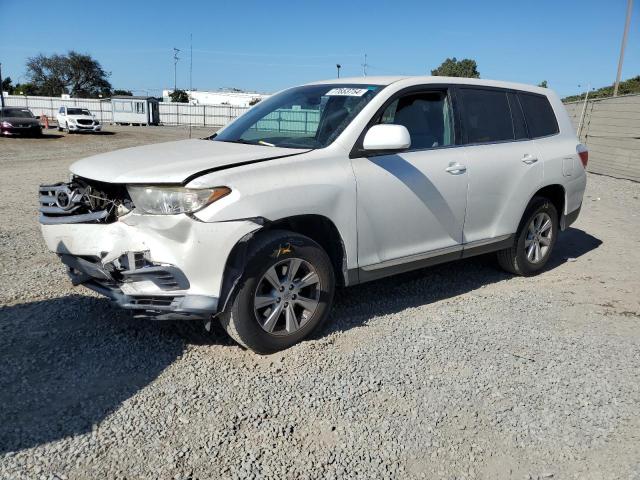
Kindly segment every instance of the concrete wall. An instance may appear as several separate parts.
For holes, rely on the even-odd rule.
[[[589,147],[589,159],[588,170],[593,172],[636,181],[640,181],[640,95],[628,95],[614,98],[598,99],[587,102],[583,124],[580,130],[580,140]],[[584,102],[573,102],[565,105],[576,129],[579,125]]]

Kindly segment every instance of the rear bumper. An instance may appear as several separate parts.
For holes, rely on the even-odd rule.
[[[581,204],[578,208],[571,212],[562,216],[560,228],[564,231],[576,221],[580,213],[581,209]]]
[[[42,224],[41,229],[48,248],[59,255],[74,285],[82,285],[109,298],[121,307],[132,310],[138,315],[157,319],[184,318],[206,318],[218,312],[218,304],[227,260],[232,249],[240,239],[261,226],[248,220],[214,223],[200,222],[185,215],[155,216],[130,214],[116,222],[108,224]]]

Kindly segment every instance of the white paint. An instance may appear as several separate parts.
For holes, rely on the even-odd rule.
[[[326,217],[336,226],[345,248],[347,268],[365,267],[372,269],[383,262],[401,262],[403,258],[441,250],[458,251],[470,242],[486,242],[515,232],[525,209],[535,191],[547,185],[560,184],[566,189],[565,214],[580,207],[587,179],[576,152],[577,139],[561,100],[549,89],[504,82],[442,77],[368,77],[317,82],[335,84],[386,85],[327,148],[309,151],[198,140],[189,140],[120,150],[78,161],[70,168],[76,174],[106,182],[123,183],[180,183],[193,176],[187,188],[230,187],[232,193],[193,215],[197,221],[185,215],[161,216],[130,214],[109,225],[42,225],[43,233],[50,250],[78,255],[97,255],[106,251],[109,259],[128,251],[149,250],[153,260],[178,266],[186,274],[191,286],[188,293],[218,297],[228,253],[243,236],[261,227],[246,219],[262,217],[273,221],[291,216],[312,214]],[[407,87],[442,83],[504,87],[547,95],[558,119],[560,134],[535,140],[405,151],[377,156],[349,158],[352,148],[380,107],[395,93]],[[379,125],[368,131],[366,147],[409,146],[408,133],[397,126]],[[563,176],[563,159],[567,157],[574,157],[572,176]],[[282,157],[261,162],[245,163],[274,157]],[[522,162],[535,157],[537,162]]]
[[[363,140],[363,149],[368,150],[376,151],[379,150],[398,150],[410,148],[411,143],[411,139],[407,128],[401,125],[383,124],[379,125],[375,125],[368,130]]]

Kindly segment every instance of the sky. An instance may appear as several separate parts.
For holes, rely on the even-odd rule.
[[[123,1],[93,2],[70,0],[61,3],[36,0],[27,4],[22,0],[0,0],[0,61],[4,78],[9,75],[15,82],[26,82],[25,59],[38,54],[65,53],[71,49],[94,56],[108,73],[112,87],[131,90],[136,94],[160,95],[162,89],[174,87],[173,47],[180,48],[177,76],[177,88],[189,88],[190,34],[193,39],[193,89],[210,90],[233,87],[267,94],[296,84],[336,77],[336,62],[342,65],[341,76],[362,76],[364,57],[367,53],[368,75],[426,75],[448,57],[475,59],[482,78],[537,84],[544,80],[563,97],[584,90],[589,83],[596,88],[614,83],[626,11],[626,0],[449,1],[324,0],[320,2],[301,1]],[[640,0],[634,4],[622,78],[640,75]]]

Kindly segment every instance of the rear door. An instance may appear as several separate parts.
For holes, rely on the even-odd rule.
[[[404,125],[408,129],[411,139],[411,147],[406,151],[395,154],[365,154],[351,159],[357,185],[358,257],[360,267],[365,271],[398,266],[421,259],[426,252],[449,253],[460,251],[466,203],[467,179],[463,154],[456,144],[452,104],[448,88],[426,87],[399,94],[389,100],[374,122]]]
[[[528,135],[521,106],[515,93],[504,89],[472,86],[459,86],[456,93],[461,107],[461,120],[469,180],[468,203],[464,229],[464,243],[469,247],[503,238],[515,232],[526,204],[542,182],[543,168],[538,148]]]

